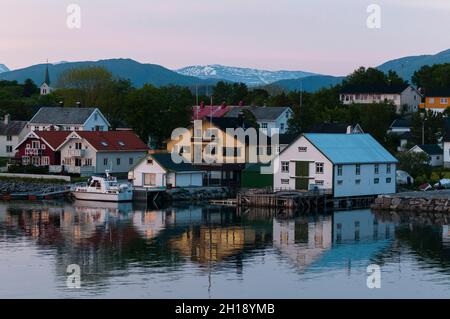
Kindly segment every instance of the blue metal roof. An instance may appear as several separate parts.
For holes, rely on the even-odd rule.
[[[369,134],[331,134],[305,133],[304,136],[328,158],[335,164],[349,164],[356,163],[360,164],[369,163],[396,163],[397,159],[394,157]]]

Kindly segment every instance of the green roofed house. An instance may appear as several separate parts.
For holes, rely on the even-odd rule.
[[[178,164],[173,161],[170,153],[156,153],[152,154],[148,154],[134,165],[130,170],[127,178],[132,181],[134,187],[147,188],[157,188],[188,187],[203,186],[203,177],[205,172],[200,170],[189,163],[182,163]]]
[[[394,157],[369,134],[331,134],[305,133],[281,152],[277,158],[279,168],[274,174],[274,190],[294,190],[305,191],[315,189],[324,189],[332,192],[334,197],[350,197],[369,196],[396,193],[396,169],[397,159]]]

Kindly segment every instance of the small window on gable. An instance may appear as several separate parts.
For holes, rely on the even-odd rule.
[[[307,151],[307,147],[298,147],[298,152],[306,152]]]
[[[147,159],[147,164],[148,164],[152,165],[153,164],[153,160],[151,159]]]
[[[42,144],[41,147],[42,150],[45,150],[46,149],[46,145],[44,144]]]

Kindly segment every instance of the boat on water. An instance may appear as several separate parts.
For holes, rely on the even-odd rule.
[[[72,194],[77,200],[99,201],[112,202],[123,202],[132,201],[133,197],[133,191],[132,187],[128,184],[124,183],[122,184],[118,183],[117,178],[110,175],[109,171],[105,171],[105,176],[102,177],[92,176],[85,185],[77,186],[73,189]]]

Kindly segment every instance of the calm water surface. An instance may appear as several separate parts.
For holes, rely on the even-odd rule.
[[[450,231],[444,216],[437,215],[377,213],[365,210],[325,214],[273,217],[260,211],[238,212],[234,209],[205,206],[183,206],[157,210],[123,205],[88,202],[62,203],[0,203],[0,298],[270,298],[329,298],[333,297],[380,298],[400,297],[411,298],[450,298]],[[367,289],[367,265],[376,264],[381,267],[381,289]],[[67,288],[67,267],[70,263],[81,266],[81,289]]]

